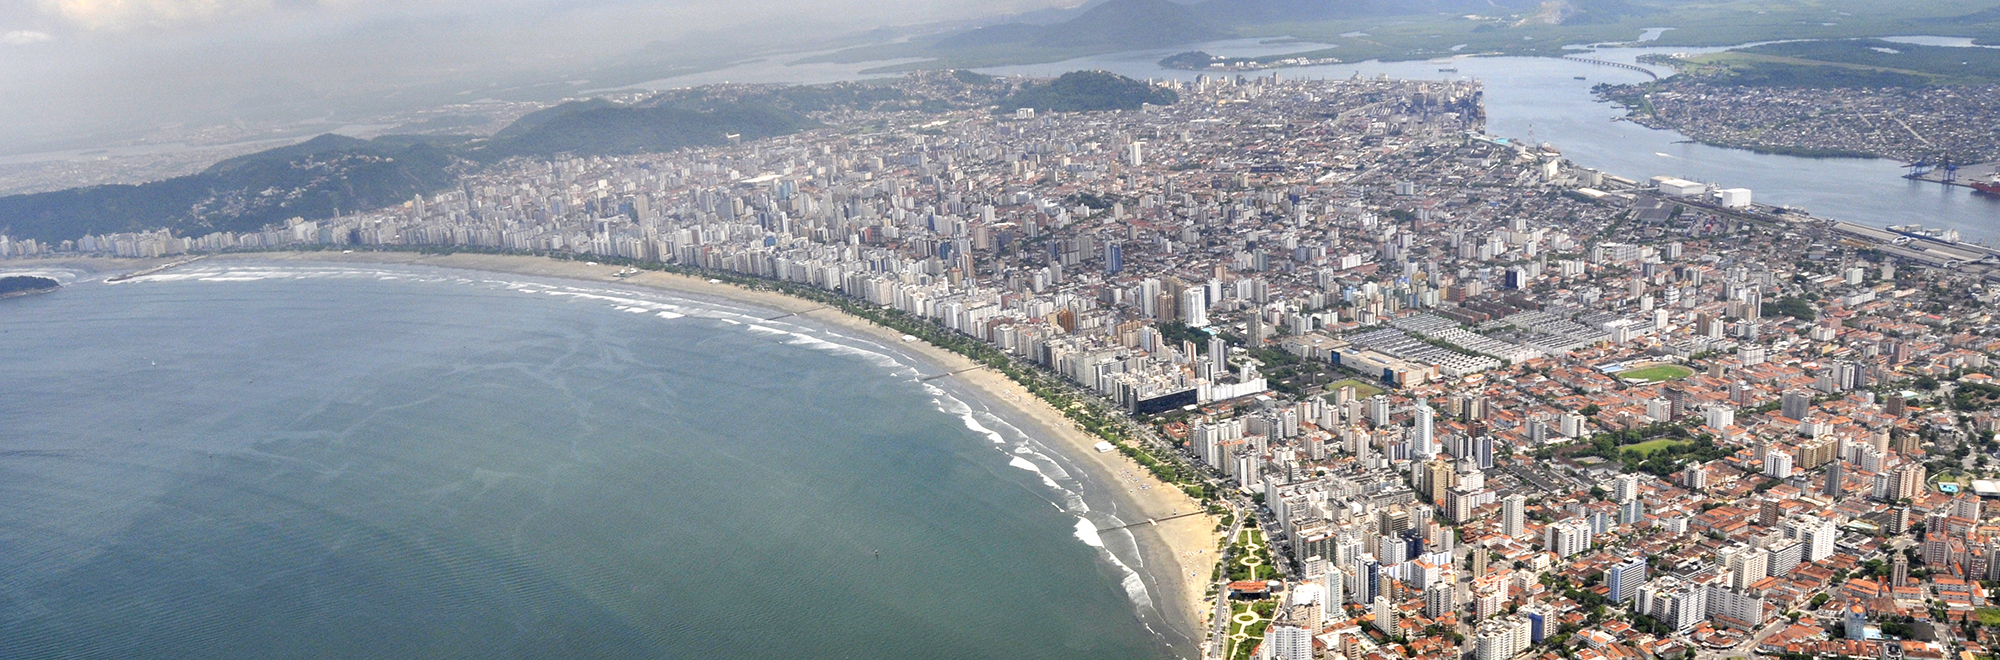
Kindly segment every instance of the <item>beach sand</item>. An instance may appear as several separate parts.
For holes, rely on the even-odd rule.
[[[474,254],[431,255],[403,252],[301,252],[212,255],[205,264],[236,261],[381,263],[417,265],[560,278],[647,288],[746,303],[783,312],[801,312],[802,316],[859,336],[866,336],[934,364],[943,373],[977,366],[970,359],[920,341],[904,342],[900,332],[835,309],[817,309],[819,303],[769,291],[758,291],[695,277],[646,270],[626,278],[612,277],[621,267],[525,256]],[[979,368],[952,376],[994,405],[1011,409],[1016,420],[1030,420],[1036,428],[1022,428],[1060,446],[1066,456],[1095,472],[1100,484],[1119,484],[1110,495],[1120,502],[1125,522],[1140,522],[1200,510],[1201,504],[1177,488],[1158,480],[1140,465],[1118,453],[1094,450],[1098,438],[1086,433],[1052,407],[1000,373]],[[1199,645],[1207,613],[1206,594],[1217,553],[1216,517],[1200,515],[1131,528],[1145,566],[1141,567],[1166,593],[1153,593],[1155,602],[1170,624]],[[12,262],[8,267],[66,267],[97,272],[134,271],[171,260],[68,259]]]

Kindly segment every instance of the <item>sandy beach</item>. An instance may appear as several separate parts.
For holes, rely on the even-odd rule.
[[[624,278],[613,277],[621,267],[525,256],[473,254],[431,255],[401,252],[303,252],[212,255],[205,263],[227,263],[231,261],[384,263],[417,265],[560,278],[647,288],[751,304],[783,312],[797,312],[812,320],[860,336],[869,337],[931,363],[943,371],[959,371],[976,365],[961,355],[921,342],[904,342],[900,332],[835,309],[817,309],[821,304],[769,291],[758,291],[695,277],[650,271]],[[1177,488],[1160,481],[1136,463],[1116,452],[1100,453],[1093,448],[1098,439],[1080,430],[1061,413],[1003,375],[983,368],[952,376],[993,405],[1010,408],[1017,420],[1028,420],[1035,428],[1022,429],[1054,442],[1068,457],[1092,470],[1104,482],[1124,487],[1112,494],[1125,510],[1128,523],[1200,510],[1200,504]],[[1147,572],[1165,593],[1153,594],[1165,617],[1198,644],[1208,607],[1203,603],[1219,540],[1215,517],[1202,515],[1131,528]],[[10,269],[62,267],[99,272],[132,271],[170,260],[68,259],[21,261],[5,264]]]

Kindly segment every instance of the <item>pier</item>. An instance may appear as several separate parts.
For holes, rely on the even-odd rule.
[[[1912,174],[1904,175],[1908,179],[1925,181],[1949,185],[1969,187],[1971,181],[1989,181],[2000,174],[2000,162],[1989,163],[1961,165],[1954,167],[1925,167],[1920,169],[1914,168]]]
[[[1626,69],[1646,74],[1654,80],[1658,80],[1660,75],[1647,68],[1636,65],[1595,59],[1572,55],[1562,56],[1562,59],[1595,65]]]
[[[961,369],[945,373],[920,378],[918,382],[928,382],[967,372],[984,368],[983,366],[975,366]]]
[[[829,308],[830,306],[824,305],[811,308],[764,319],[764,321],[773,321],[790,317],[797,316]]]
[[[1196,511],[1184,513],[1176,514],[1159,518],[1151,518],[1141,522],[1107,528],[1099,529],[1099,533],[1126,529],[1146,525],[1155,525],[1159,523],[1183,518],[1201,515],[1205,515],[1206,511]]]

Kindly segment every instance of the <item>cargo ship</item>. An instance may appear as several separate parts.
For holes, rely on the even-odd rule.
[[[1996,175],[1984,181],[1973,181],[1969,185],[1977,191],[1989,194],[2000,195],[2000,175]]]

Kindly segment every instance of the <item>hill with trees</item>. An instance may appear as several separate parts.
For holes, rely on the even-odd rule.
[[[0,298],[52,290],[60,287],[60,283],[56,280],[48,278],[35,276],[9,276],[0,278]]]
[[[1082,71],[1068,73],[1048,83],[1029,86],[1001,100],[999,107],[1002,112],[1023,108],[1031,108],[1042,111],[1067,112],[1139,109],[1143,104],[1168,105],[1178,102],[1178,95],[1171,90],[1153,86],[1141,81],[1102,71]]]

